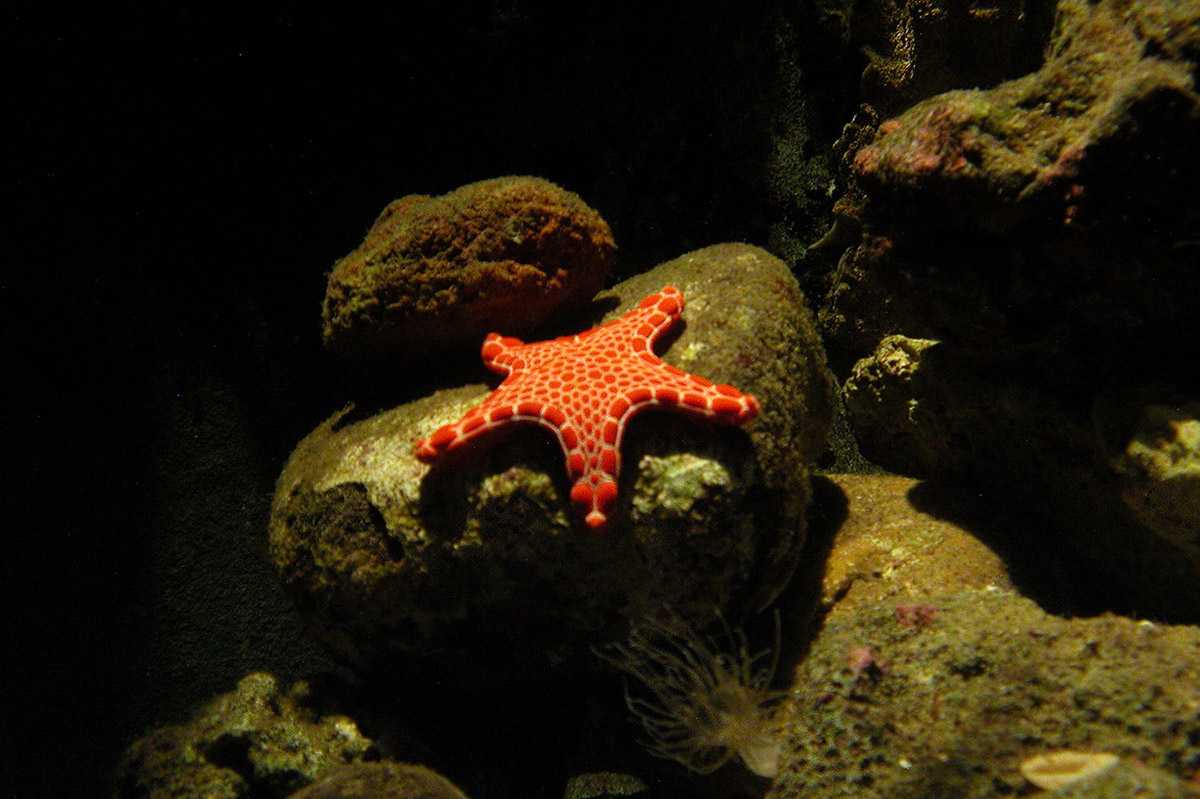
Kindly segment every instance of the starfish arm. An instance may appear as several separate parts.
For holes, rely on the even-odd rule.
[[[570,497],[578,509],[584,513],[584,521],[593,530],[598,532],[608,525],[608,516],[615,505],[618,489],[615,480],[603,478],[593,481],[585,477],[578,480],[571,490]]]
[[[632,342],[634,351],[654,358],[653,346],[658,337],[672,326],[682,313],[683,307],[683,297],[677,288],[669,285],[656,294],[650,295],[643,299],[635,311],[640,322],[636,330],[636,335]]]
[[[508,375],[515,370],[524,367],[523,359],[518,355],[518,351],[526,345],[520,339],[513,337],[506,337],[494,332],[487,335],[481,348],[481,355],[486,367],[497,373]]]
[[[634,388],[619,397],[608,412],[609,418],[620,418],[622,429],[627,418],[646,407],[661,406],[704,416],[725,424],[741,424],[756,418],[761,406],[755,397],[726,384],[714,384],[704,378],[690,374],[664,363],[663,368],[673,379],[664,380],[659,386]],[[619,435],[615,445],[620,446]]]
[[[570,472],[572,453],[579,449],[579,436],[562,411],[544,403],[529,400],[514,403],[490,402],[470,410],[458,423],[441,426],[428,437],[416,442],[416,457],[423,462],[431,463],[443,454],[458,448],[473,439],[503,425],[515,422],[526,422],[538,424],[553,433],[562,448]]]

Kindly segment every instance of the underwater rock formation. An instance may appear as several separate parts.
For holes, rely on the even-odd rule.
[[[802,565],[796,580],[812,580],[820,585],[816,609],[824,614],[836,606],[842,611],[861,605],[891,605],[900,617],[908,615],[918,624],[926,612],[919,598],[965,589],[1013,588],[1006,564],[994,550],[960,525],[915,507],[913,498],[932,489],[911,478],[880,475],[831,475],[827,477],[846,497],[849,512],[835,533],[827,558]],[[812,569],[820,572],[812,578],[806,573]]]
[[[953,347],[931,340],[889,335],[872,356],[859,362],[846,382],[843,396],[861,446],[877,463],[898,472],[922,476],[957,476],[1015,499],[1046,518],[1039,535],[1065,539],[1069,547],[1054,558],[1088,573],[1087,582],[1104,587],[1106,601],[1136,608],[1145,614],[1185,620],[1196,619],[1200,606],[1200,473],[1194,407],[1171,392],[1152,390],[1129,392],[1099,391],[1094,401],[1080,409],[1051,392],[1018,382],[1000,383],[982,374]]]
[[[1120,481],[1120,497],[1139,523],[1190,554],[1196,562],[1196,570],[1200,573],[1200,402],[1178,402],[1165,405],[1162,400],[1133,406],[1139,411],[1137,420],[1127,428],[1124,440],[1116,439],[1120,450],[1111,454],[1108,462]]]
[[[325,344],[334,352],[350,360],[409,359],[455,356],[474,350],[489,331],[502,329],[506,335],[523,336],[540,325],[576,314],[604,284],[615,245],[607,223],[577,195],[536,177],[503,177],[469,184],[439,197],[410,195],[388,204],[357,249],[336,263],[330,275],[323,310]]]
[[[1195,297],[1200,296],[1200,272],[1195,267],[1200,237],[1200,210],[1191,187],[1200,181],[1200,98],[1194,87],[1200,41],[1200,3],[1062,0],[1040,70],[989,89],[953,91],[927,99],[879,126],[876,137],[849,157],[856,205],[842,207],[861,227],[862,239],[842,257],[821,321],[836,369],[850,373],[843,396],[865,457],[894,471],[981,486],[1044,514],[1049,532],[1091,567],[1110,607],[1178,621],[1200,620],[1200,548],[1185,527],[1192,495],[1187,478],[1175,473],[1169,484],[1143,484],[1145,503],[1129,497],[1138,473],[1159,480],[1122,455],[1137,437],[1137,420],[1155,404],[1176,413],[1200,396],[1200,336],[1196,335]]]
[[[1022,355],[1025,374],[1059,380],[1065,388],[1093,386],[1115,376],[1155,372],[1200,349],[1192,332],[1190,302],[1200,280],[1193,267],[1200,218],[1188,189],[1200,175],[1194,142],[1200,133],[1200,98],[1192,88],[1200,39],[1200,3],[1138,3],[1062,1],[1055,33],[1040,71],[986,90],[955,91],[932,97],[879,126],[876,139],[852,155],[853,179],[866,195],[864,240],[845,255],[823,324],[836,345],[853,339],[856,330],[875,331],[874,342],[891,333],[949,340],[986,364]],[[877,303],[857,304],[859,291],[878,283],[926,324],[926,329],[880,329]],[[1136,356],[1133,364],[1113,360],[1116,355]]]
[[[291,795],[291,799],[467,799],[466,795],[447,779],[427,768],[417,765],[379,762],[343,766],[326,773],[312,784]]]
[[[1200,630],[1119,618],[1067,619],[1049,614],[1016,593],[1005,562],[985,542],[1009,540],[1022,523],[979,501],[975,518],[965,507],[952,508],[954,488],[887,475],[833,475],[826,478],[845,495],[847,505],[830,542],[813,541],[828,555],[800,569],[795,580],[819,585],[819,620],[785,619],[785,629],[803,626],[819,629],[792,675],[792,689],[775,716],[780,735],[779,774],[768,799],[817,799],[854,794],[869,799],[926,799],[932,796],[966,796],[990,799],[1031,793],[1026,774],[1032,768],[1037,779],[1081,779],[1061,790],[1071,796],[1130,796],[1129,784],[1155,797],[1195,797],[1199,790],[1188,781],[1200,764],[1200,719],[1195,706],[1195,684],[1200,672]],[[1120,759],[1114,768],[1084,781],[1081,776],[1106,752]],[[1061,766],[1062,775],[1047,775],[1046,756]],[[958,522],[920,510],[932,505]],[[1068,762],[1064,751],[1096,756]],[[1044,570],[1046,558],[1030,553]],[[1018,558],[1013,571],[1025,571]]]
[[[780,775],[768,795],[769,799],[819,799],[846,795],[848,788],[863,799],[925,799],[932,796],[996,797],[1018,795],[1029,789],[1019,768],[1032,756],[1068,750],[1112,753],[1127,765],[1159,770],[1182,786],[1200,766],[1200,719],[1194,686],[1200,684],[1200,629],[1173,627],[1109,616],[1089,619],[1064,619],[1046,614],[1031,601],[996,587],[917,598],[937,611],[920,624],[906,623],[890,604],[864,603],[831,611],[806,658],[797,669]]]
[[[1032,66],[1027,63],[1036,54],[1041,26],[1046,22],[1040,4],[1021,0],[997,0],[985,8],[960,0],[932,0],[878,3],[861,0],[839,0],[839,11],[851,39],[869,59],[862,76],[861,92],[864,100],[883,113],[895,113],[915,102],[947,90],[990,85],[1024,73]]]
[[[633,420],[626,434],[619,505],[610,528],[600,535],[581,527],[572,506],[560,449],[546,432],[533,425],[476,445],[453,465],[432,470],[415,459],[414,442],[459,417],[488,393],[485,385],[457,387],[361,420],[339,413],[299,444],[278,482],[271,520],[271,552],[285,585],[318,635],[338,657],[368,671],[387,670],[402,656],[440,656],[470,665],[473,653],[487,652],[491,663],[508,659],[556,662],[585,652],[603,631],[669,603],[685,618],[709,618],[715,606],[734,616],[769,602],[790,578],[802,543],[810,466],[821,452],[832,415],[832,385],[804,298],[786,266],[757,247],[728,244],[693,252],[625,282],[600,298],[613,318],[665,284],[677,285],[687,301],[680,333],[660,352],[667,363],[755,393],[762,405],[761,415],[746,429],[712,427],[694,419],[647,411]]]
[[[614,797],[637,796],[643,799],[650,793],[649,787],[636,776],[612,772],[598,772],[577,775],[569,780],[562,799],[616,799]]]
[[[247,799],[260,796],[284,796],[302,788],[327,771],[341,765],[380,759],[374,743],[360,733],[355,722],[345,716],[321,713],[306,683],[298,682],[285,692],[270,674],[252,673],[241,679],[235,690],[215,699],[186,724],[163,726],[130,745],[117,770],[115,799],[214,799]]]

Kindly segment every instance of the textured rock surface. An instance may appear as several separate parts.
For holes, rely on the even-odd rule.
[[[469,184],[440,197],[411,195],[392,202],[376,220],[360,247],[336,263],[331,273],[324,303],[324,340],[331,350],[353,360],[374,360],[391,355],[405,359],[459,354],[462,350],[474,351],[485,334],[495,329],[519,337],[545,323],[578,312],[603,285],[615,246],[608,224],[578,196],[538,177],[504,177]]]
[[[1153,456],[1139,442],[1138,419],[1153,404],[1178,414],[1200,394],[1200,372],[1181,365],[1200,362],[1194,300],[1200,293],[1196,241],[1200,241],[1200,211],[1190,187],[1200,180],[1200,98],[1193,87],[1200,44],[1200,3],[1061,0],[1041,69],[990,89],[951,91],[923,101],[880,125],[873,142],[851,145],[852,189],[839,205],[863,235],[844,255],[820,318],[836,371],[850,375],[843,397],[865,457],[889,469],[977,486],[1044,515],[1046,533],[1092,565],[1098,591],[1114,608],[1180,622],[1200,619],[1200,548],[1195,547],[1192,481],[1180,469],[1168,474],[1151,464],[1186,446],[1181,439]]]
[[[958,0],[924,0],[920,2],[877,3],[843,0],[845,22],[850,35],[870,61],[862,76],[861,90],[865,100],[884,113],[893,113],[925,98],[952,89],[992,85],[1035,68],[1036,53],[1044,42],[1044,28],[1049,21],[1043,3],[1001,0],[983,8]]]
[[[1133,796],[1139,799],[1195,799],[1200,796],[1200,789],[1194,779],[1183,779],[1162,769],[1150,767],[1134,760],[1122,760],[1113,767],[1094,777],[1058,789],[1052,794],[1057,799],[1126,799]]]
[[[1200,175],[1200,161],[1192,144],[1200,133],[1200,101],[1192,88],[1200,39],[1200,5],[1194,2],[1100,3],[1065,0],[1059,4],[1057,27],[1041,70],[988,90],[952,91],[926,100],[879,126],[877,139],[853,156],[853,178],[868,199],[858,215],[866,226],[863,241],[846,254],[823,323],[834,344],[860,350],[864,331],[873,343],[890,333],[950,340],[985,362],[1022,358],[1023,372],[1067,386],[1093,386],[1115,376],[1159,373],[1200,351],[1192,331],[1190,299],[1200,287],[1194,264],[1200,217],[1187,189]],[[881,328],[894,318],[924,320],[924,328]],[[880,288],[900,307],[883,310],[877,300]]]
[[[329,772],[310,785],[291,795],[292,799],[467,799],[466,795],[448,780],[423,766],[397,763],[366,763],[339,767]]]
[[[919,483],[911,478],[873,475],[834,475],[827,477],[847,496],[847,516],[835,535],[827,560],[817,565],[822,569],[818,607],[824,611],[862,606],[918,607],[924,598],[966,588],[1013,587],[1005,564],[992,549],[959,525],[916,509],[909,495]]]
[[[1192,621],[1200,611],[1200,545],[1196,531],[1200,518],[1195,461],[1195,405],[1162,391],[1104,392],[1082,409],[1047,391],[1016,383],[1000,383],[980,372],[954,348],[935,341],[892,336],[884,339],[875,353],[857,364],[844,388],[845,404],[864,454],[890,470],[921,476],[950,476],[990,490],[1040,515],[1046,522],[1037,525],[1038,537],[1065,546],[1090,574],[1086,579],[1110,605],[1156,617]]]
[[[300,681],[284,693],[271,675],[255,672],[243,678],[234,691],[216,698],[189,723],[161,727],[130,746],[117,770],[117,799],[248,799],[261,796],[282,797],[305,786],[327,770],[343,764],[380,758],[373,741],[362,736],[354,722],[345,716],[321,713],[306,684]]]
[[[1114,617],[1068,620],[1048,615],[1027,599],[995,587],[922,598],[934,612],[907,621],[890,603],[858,603],[831,611],[806,660],[797,668],[783,771],[768,795],[772,799],[841,797],[850,794],[868,799],[926,799],[933,796],[1003,797],[1030,790],[1017,767],[1030,756],[1064,749],[1111,752],[1130,765],[1150,766],[1185,781],[1200,767],[1200,717],[1197,713],[1195,686],[1200,682],[1200,629],[1169,627]]]
[[[576,775],[570,779],[564,792],[563,799],[608,799],[621,796],[637,796],[643,799],[651,795],[649,787],[637,777],[625,774],[605,772]]]
[[[1065,795],[1101,797],[1198,795],[1190,778],[1199,764],[1195,680],[1200,671],[1200,628],[1160,626],[1121,618],[1064,619],[1047,613],[1014,592],[1008,570],[1024,589],[1031,569],[1043,575],[1059,570],[1070,555],[1053,547],[996,554],[1020,539],[1022,517],[1007,515],[985,499],[965,505],[951,487],[886,475],[831,475],[824,479],[844,493],[845,505],[824,556],[812,564],[823,618],[806,655],[792,673],[792,695],[777,720],[788,736],[783,770],[768,797],[882,797],[908,799],[948,796],[990,799],[1033,792],[1019,768],[1031,757],[1069,750],[1113,753],[1122,760],[1101,778],[1070,786]],[[818,492],[823,506],[833,502],[827,488]],[[784,619],[785,630],[804,626]]]
[[[323,641],[342,658],[366,669],[386,669],[398,655],[459,655],[487,651],[491,657],[558,661],[622,626],[622,614],[637,617],[669,601],[680,613],[707,620],[715,607],[734,615],[769,601],[787,582],[801,547],[810,466],[821,451],[832,413],[831,384],[804,299],[785,265],[755,247],[721,244],[682,257],[620,285],[602,298],[611,319],[665,284],[678,285],[687,302],[680,334],[660,353],[667,363],[756,394],[764,408],[748,429],[715,428],[667,413],[643,413],[631,423],[626,436],[620,501],[611,530],[599,537],[581,528],[569,503],[561,452],[554,440],[535,426],[475,446],[455,467],[430,470],[414,458],[413,442],[443,424],[456,420],[488,391],[482,384],[451,389],[360,421],[337,415],[299,444],[278,482],[271,524],[271,551],[285,584]]]
[[[1174,405],[1151,404],[1143,407],[1135,426],[1122,451],[1111,459],[1110,465],[1120,477],[1122,499],[1140,523],[1178,545],[1195,559],[1200,572],[1200,402]]]

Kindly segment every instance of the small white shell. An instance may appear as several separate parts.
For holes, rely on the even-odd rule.
[[[1020,764],[1019,769],[1026,779],[1038,787],[1047,790],[1057,790],[1074,783],[1097,776],[1116,765],[1119,760],[1118,756],[1108,752],[1082,752],[1066,750],[1059,750],[1030,757]]]

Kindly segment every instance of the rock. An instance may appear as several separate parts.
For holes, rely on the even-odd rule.
[[[412,444],[441,425],[455,421],[488,393],[485,384],[454,388],[361,420],[338,413],[299,444],[278,482],[271,520],[271,553],[286,587],[321,639],[342,659],[368,671],[389,670],[404,656],[459,663],[468,671],[484,651],[490,662],[558,662],[585,654],[587,645],[620,633],[625,618],[646,615],[668,602],[683,616],[707,622],[717,607],[731,617],[768,603],[791,577],[802,542],[810,466],[820,453],[832,413],[831,383],[807,307],[786,265],[755,247],[729,244],[693,252],[618,286],[601,299],[613,318],[668,283],[678,286],[686,300],[681,333],[661,352],[667,363],[756,394],[764,409],[748,428],[715,428],[675,414],[646,412],[633,420],[626,433],[617,517],[602,536],[582,528],[570,501],[562,455],[555,440],[533,424],[477,445],[452,468],[429,469],[416,460]]]
[[[466,795],[446,778],[423,766],[388,762],[351,764],[333,769],[308,786],[292,794],[290,799],[467,799]]]
[[[1033,756],[1063,750],[1110,752],[1125,761],[1160,770],[1176,780],[1187,780],[1200,760],[1200,717],[1196,713],[1195,686],[1200,683],[1200,628],[1163,626],[1111,616],[1069,620],[1046,614],[1031,601],[995,587],[920,597],[937,612],[922,623],[906,623],[889,603],[860,603],[832,609],[795,676],[781,773],[768,794],[768,799],[821,799],[853,793],[864,798],[921,799],[932,796],[1004,797],[1028,791],[1019,766]]]
[[[1044,63],[1038,71],[988,89],[952,91],[927,99],[879,125],[874,141],[862,145],[854,132],[850,168],[852,188],[841,205],[862,236],[843,256],[820,319],[836,372],[849,375],[842,396],[865,457],[894,471],[959,483],[1040,515],[1041,522],[1029,525],[1073,555],[1095,591],[1088,610],[1113,609],[1174,621],[1200,621],[1200,554],[1189,531],[1193,490],[1183,473],[1159,480],[1145,452],[1126,451],[1142,408],[1162,402],[1137,398],[1158,391],[1191,403],[1200,393],[1200,346],[1193,298],[1200,295],[1195,242],[1200,241],[1200,212],[1189,187],[1200,181],[1200,97],[1194,87],[1200,43],[1200,2],[1060,0]]]
[[[306,683],[298,682],[285,693],[271,675],[254,672],[243,678],[233,692],[218,697],[186,724],[161,727],[129,746],[117,770],[117,799],[189,799],[248,799],[255,796],[283,796],[305,786],[328,770],[342,764],[378,759],[380,755],[373,742],[361,735],[355,723],[345,716],[321,713]]]
[[[1091,778],[1068,785],[1053,792],[1054,799],[1126,799],[1133,796],[1139,799],[1197,799],[1200,795],[1200,788],[1193,779],[1183,779],[1162,769],[1150,767],[1135,761],[1120,761],[1113,767]]]
[[[546,323],[576,315],[603,285],[615,246],[608,224],[579,197],[546,180],[533,177],[504,177],[469,184],[440,197],[411,195],[392,202],[376,220],[360,247],[336,263],[330,275],[323,310],[325,344],[334,352],[351,360],[376,361],[382,358],[413,360],[476,353],[484,336],[495,329],[519,337]]]
[[[959,525],[923,512],[913,506],[910,495],[920,484],[912,478],[875,475],[828,475],[828,479],[845,493],[848,503],[847,516],[837,530],[828,559],[810,565],[821,570],[820,608],[827,612],[836,606],[843,612],[852,607],[886,605],[895,608],[899,618],[908,613],[920,616],[924,598],[966,588],[1013,588],[1006,565],[994,551]]]
[[[935,340],[894,335],[883,338],[873,354],[856,363],[843,387],[843,399],[860,445],[868,458],[893,471],[923,477],[966,474],[977,463],[981,472],[970,476],[984,478],[983,469],[1003,466],[1016,471],[1018,459],[1025,475],[1048,473],[1076,461],[1078,470],[1091,471],[1091,464],[1083,462],[1094,443],[1090,432],[1072,423],[1065,409],[1051,397],[1030,387],[995,382],[971,368],[953,348]],[[1011,449],[1015,440],[1023,442],[1020,452]],[[1039,431],[1036,437],[1026,431]]]
[[[1143,407],[1139,418],[1122,451],[1110,460],[1111,467],[1120,476],[1122,500],[1141,524],[1184,550],[1197,564],[1196,572],[1200,575],[1200,402],[1190,402],[1171,406],[1152,404]]]
[[[611,799],[615,797],[633,796],[644,797],[650,796],[650,788],[640,779],[632,775],[608,772],[599,772],[578,775],[570,779],[564,792],[563,799]]]
[[[1150,389],[1101,393],[1082,409],[1046,390],[1001,379],[971,362],[953,347],[933,340],[886,336],[874,354],[856,364],[843,390],[847,412],[865,457],[891,470],[917,476],[946,478],[965,485],[979,487],[1036,513],[1042,521],[1027,528],[1035,539],[1017,543],[1018,549],[1040,549],[1053,540],[1058,562],[1101,596],[1079,610],[1132,609],[1157,618],[1191,622],[1200,619],[1200,501],[1197,497],[1195,405],[1173,392]]]
[[[1180,363],[1200,359],[1190,298],[1200,292],[1200,276],[1193,267],[1200,220],[1187,188],[1200,179],[1200,161],[1192,144],[1200,135],[1200,99],[1193,87],[1200,27],[1200,3],[1157,1],[1128,6],[1122,3],[1061,0],[1057,27],[1041,70],[990,89],[952,91],[927,99],[879,126],[877,139],[854,154],[852,173],[856,189],[865,192],[863,243],[847,252],[822,321],[833,348],[895,333],[949,341],[981,363],[1020,361],[1022,378],[1052,381],[1061,391],[1103,385],[1117,378],[1139,375],[1138,383],[1161,379]],[[923,319],[923,326],[881,328],[878,319]],[[882,307],[878,297],[887,296],[894,307]]]
[[[1001,0],[990,5],[985,12],[970,4],[948,0],[934,0],[922,3],[846,3],[845,23],[852,40],[869,60],[862,76],[862,99],[886,114],[901,110],[915,102],[951,89],[991,85],[1019,75],[1036,66],[1037,54],[1044,43],[1040,29],[1050,21],[1037,5],[1014,0]]]

